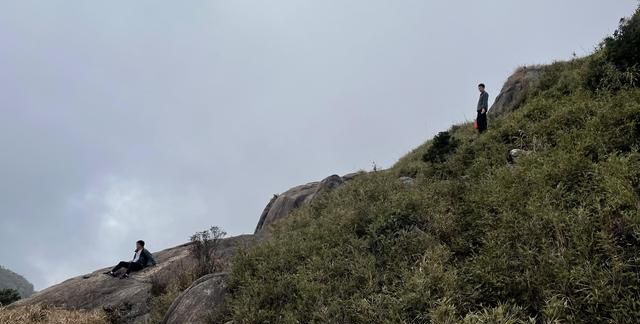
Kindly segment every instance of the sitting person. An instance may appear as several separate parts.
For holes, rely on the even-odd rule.
[[[126,272],[120,277],[121,279],[128,278],[131,272],[138,271],[150,266],[156,265],[156,262],[150,252],[144,248],[145,242],[141,240],[136,242],[136,248],[134,256],[131,262],[120,261],[111,271],[105,272],[105,274],[115,277],[118,270],[125,268]]]

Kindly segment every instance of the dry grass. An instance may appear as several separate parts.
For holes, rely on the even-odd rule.
[[[69,323],[78,324],[106,324],[108,322],[103,312],[69,311],[45,306],[38,305],[34,306],[30,306],[10,308],[0,308],[0,324],[23,324],[40,323],[63,324]]]

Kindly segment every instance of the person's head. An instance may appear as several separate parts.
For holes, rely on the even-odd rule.
[[[137,251],[140,250],[144,249],[145,243],[143,240],[138,240],[136,243],[136,249]]]
[[[480,83],[478,86],[478,90],[481,92],[484,92],[485,90],[485,85],[484,83]]]

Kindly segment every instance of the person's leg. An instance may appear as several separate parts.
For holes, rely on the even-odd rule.
[[[121,261],[110,271],[113,273],[114,273],[123,268],[128,268],[130,263],[130,262]]]
[[[138,271],[143,269],[141,268],[143,268],[141,264],[137,262],[130,262],[127,269],[126,274],[130,274],[132,272]]]
[[[479,113],[478,118],[479,132],[482,133],[487,130],[487,114],[485,113]]]
[[[129,262],[121,261],[111,270],[104,273],[113,276],[115,276],[115,273],[119,270],[123,268],[128,268],[129,266]]]

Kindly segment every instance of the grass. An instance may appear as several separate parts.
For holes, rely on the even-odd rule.
[[[10,308],[0,308],[0,324],[29,324],[44,323],[67,324],[109,324],[103,312],[94,312],[72,311],[46,307],[46,306],[37,305],[33,306]]]
[[[231,277],[227,319],[242,323],[640,323],[640,89],[617,85],[613,91],[590,88],[591,68],[602,58],[597,54],[592,57],[542,67],[541,81],[528,94],[517,110],[491,121],[489,132],[477,137],[471,124],[457,125],[400,159],[392,169],[364,175],[277,223],[272,241],[242,252],[235,260]],[[530,151],[513,165],[506,164],[505,153],[514,148]],[[397,180],[401,176],[415,177],[416,184],[408,187]]]

